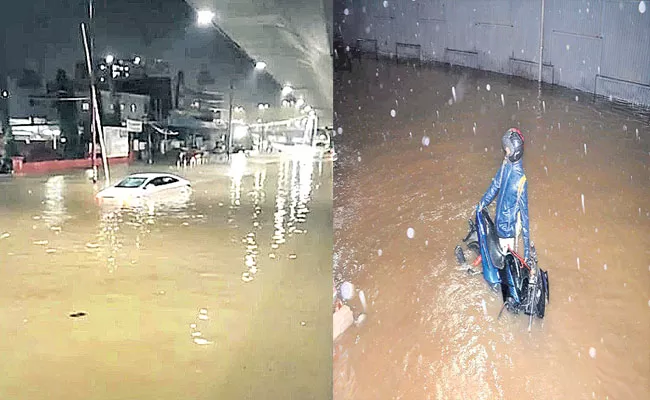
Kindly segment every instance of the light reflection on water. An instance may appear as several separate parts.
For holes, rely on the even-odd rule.
[[[191,193],[173,193],[164,198],[139,199],[128,203],[122,202],[103,204],[100,209],[98,243],[90,242],[86,243],[86,247],[91,250],[96,249],[102,250],[98,253],[106,261],[109,272],[114,273],[120,263],[134,264],[136,260],[128,260],[128,253],[124,248],[135,248],[136,252],[141,251],[144,240],[151,232],[152,227],[156,225],[177,225],[178,220],[184,221],[203,216],[193,211]],[[189,222],[182,222],[180,226],[188,226]],[[61,197],[62,204],[64,199]]]
[[[307,222],[308,207],[313,183],[314,161],[312,157],[294,157],[283,157],[278,165],[277,182],[274,210],[274,218],[273,222],[274,230],[270,240],[268,256],[271,260],[277,259],[279,250],[282,245],[286,244],[288,236],[305,232],[305,229],[298,229],[298,225]],[[245,245],[244,263],[247,270],[242,275],[242,280],[249,282],[253,280],[258,271],[258,259],[260,252],[258,235],[256,231],[262,228],[263,222],[261,216],[266,197],[265,187],[267,170],[266,166],[261,166],[253,172],[254,184],[249,196],[252,200],[252,225],[251,229],[242,240]],[[232,208],[240,207],[241,187],[241,182],[244,172],[243,161],[237,161],[231,170],[231,199]],[[289,259],[297,258],[296,254],[288,254]],[[320,162],[320,170],[322,174],[322,162]]]
[[[64,200],[65,184],[65,177],[61,175],[49,177],[45,184],[45,197],[43,202],[44,206],[43,219],[50,227],[55,229],[60,227],[64,221],[68,219],[67,210]]]
[[[60,371],[60,380],[96,382],[113,373],[113,368],[124,371],[124,384],[113,389],[123,397],[181,398],[179,392],[201,386],[202,393],[188,392],[190,398],[264,398],[265,388],[274,387],[274,398],[320,398],[313,385],[323,386],[329,369],[313,348],[329,333],[317,326],[319,309],[318,283],[330,266],[331,242],[325,242],[324,250],[287,235],[289,224],[308,224],[314,234],[331,237],[331,206],[331,192],[314,192],[313,162],[286,160],[267,164],[241,159],[228,169],[209,165],[178,173],[193,182],[194,192],[184,199],[123,204],[95,204],[96,189],[80,174],[72,173],[50,178],[20,177],[1,183],[4,196],[0,196],[0,233],[8,233],[0,239],[0,267],[12,273],[3,275],[0,292],[11,308],[0,308],[3,321],[0,332],[6,346],[14,349],[1,364],[7,373],[0,380],[0,398],[37,399],[20,389],[8,396],[7,387],[53,387],[54,381],[49,374],[24,374],[24,370]],[[171,382],[169,394],[152,391],[123,396],[141,383],[139,378],[144,375]],[[52,399],[76,399],[93,389],[58,385]],[[303,277],[294,270],[298,262],[319,266],[319,270]],[[298,216],[316,196],[317,205],[308,219]],[[44,360],[32,342],[46,343],[50,357]],[[243,272],[256,271],[254,283],[241,282]],[[114,357],[128,341],[131,350],[123,356]],[[110,368],[92,362],[113,357]],[[280,231],[282,248],[274,249],[276,232]],[[116,169],[112,175],[121,176],[137,171]],[[70,319],[71,312],[85,311],[83,318]],[[290,198],[298,193],[293,212],[289,211]],[[54,245],[56,253],[45,253],[44,245]],[[289,253],[303,255],[296,261],[290,261]],[[331,185],[331,171],[327,174],[324,185]],[[297,307],[295,293],[303,291]],[[282,379],[290,373],[295,379]]]
[[[191,194],[180,194],[169,198],[161,199],[141,200],[129,203],[103,204],[101,209],[98,240],[99,244],[92,242],[87,243],[87,247],[92,250],[100,249],[98,253],[106,261],[108,270],[113,273],[120,263],[135,263],[126,259],[127,255],[125,248],[133,247],[138,251],[142,249],[143,243],[157,225],[169,225],[172,220],[191,220],[201,216],[198,212]],[[244,246],[243,258],[245,270],[242,274],[242,281],[251,282],[259,270],[260,245],[258,235],[264,225],[263,210],[266,205],[267,165],[249,163],[246,156],[236,153],[227,172],[229,179],[229,199],[228,222],[231,229],[245,229],[246,233],[239,239]],[[315,164],[318,164],[318,174],[322,176],[323,162],[315,162],[313,157],[304,157],[293,155],[281,158],[278,164],[270,168],[277,168],[277,183],[274,208],[273,233],[269,242],[268,258],[274,261],[278,256],[279,248],[286,243],[289,236],[306,232],[305,228],[300,230],[298,225],[307,222],[310,198],[313,189]],[[63,192],[61,189],[51,196],[51,208],[65,210]],[[250,224],[242,222],[238,212],[243,209],[250,213]],[[244,195],[244,180],[252,179],[251,191]],[[62,177],[52,181],[59,185],[64,181]],[[295,258],[296,254],[290,254],[288,258]],[[188,221],[181,225],[189,225]],[[51,211],[51,215],[58,215]]]

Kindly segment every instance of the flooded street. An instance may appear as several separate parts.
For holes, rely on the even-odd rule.
[[[581,92],[547,87],[538,102],[537,83],[478,71],[425,66],[417,68],[386,61],[367,60],[335,78],[335,140],[340,159],[335,164],[334,233],[334,269],[336,284],[348,280],[364,291],[369,306],[365,323],[350,328],[334,344],[334,399],[643,399],[650,393],[650,153],[650,117]],[[539,255],[539,265],[550,274],[550,301],[544,321],[535,319],[531,334],[527,333],[528,316],[507,314],[497,321],[502,295],[491,292],[481,276],[470,276],[457,270],[453,249],[467,233],[468,221],[502,161],[501,136],[510,126],[518,126],[527,140],[523,164],[527,174],[531,236]],[[354,299],[355,316],[361,311]]]
[[[93,200],[97,190],[82,172],[36,177],[0,177],[0,338],[1,365],[0,399],[53,399],[255,399],[266,398],[323,399],[323,393],[331,393],[331,317],[327,311],[331,285],[332,229],[332,163],[290,158],[261,164],[235,157],[232,167],[209,165],[183,170],[137,166],[111,169],[113,180],[133,172],[152,170],[175,173],[192,181],[194,191],[188,199],[125,209],[100,206]]]

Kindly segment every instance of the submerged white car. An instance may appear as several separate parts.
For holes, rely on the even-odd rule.
[[[128,176],[118,183],[107,188],[99,192],[96,196],[98,200],[111,199],[121,200],[124,199],[136,199],[141,198],[173,196],[182,193],[188,193],[191,189],[191,183],[187,180],[173,174],[159,173],[140,173]]]

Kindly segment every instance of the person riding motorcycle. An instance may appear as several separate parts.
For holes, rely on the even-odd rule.
[[[484,209],[496,198],[495,224],[501,250],[505,254],[509,248],[516,252],[517,239],[521,231],[523,237],[524,251],[524,258],[528,265],[531,257],[528,206],[528,192],[525,172],[522,163],[524,148],[524,137],[518,128],[511,128],[502,136],[502,143],[505,154],[503,162],[493,179],[491,184],[477,206],[476,212],[479,213]]]

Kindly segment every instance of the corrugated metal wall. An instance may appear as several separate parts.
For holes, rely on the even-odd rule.
[[[422,59],[444,62],[537,79],[538,70],[541,0],[344,0],[335,17],[338,31],[352,47],[358,39],[376,40],[380,54],[394,56],[398,43],[421,45]],[[650,1],[646,2],[648,11],[635,0],[545,0],[543,79],[547,82],[650,106]]]

